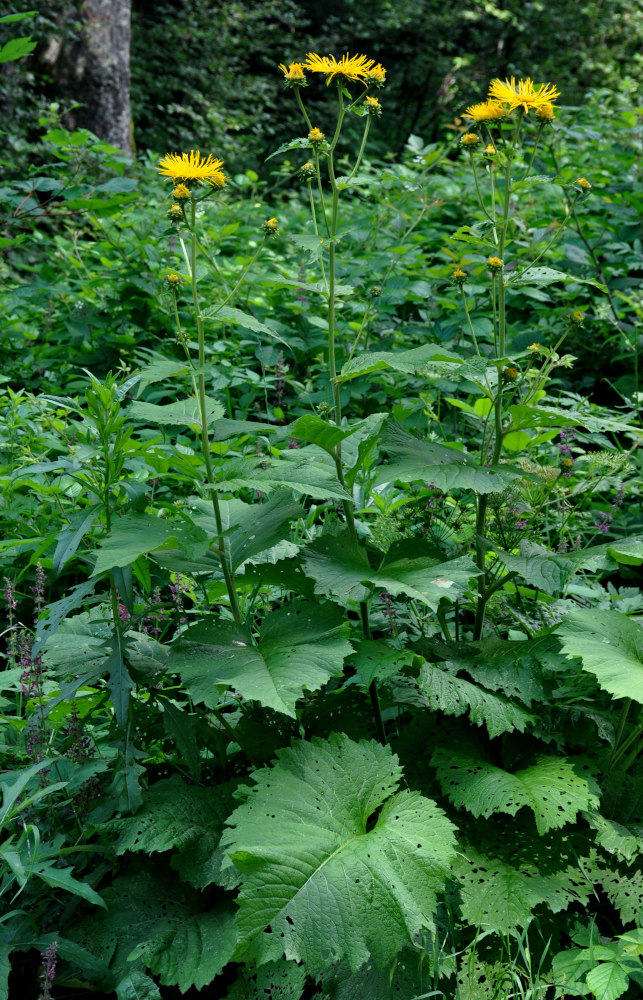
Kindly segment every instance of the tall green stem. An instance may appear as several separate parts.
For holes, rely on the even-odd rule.
[[[339,110],[336,128],[328,151],[328,169],[331,188],[331,211],[329,241],[328,304],[329,337],[328,341],[329,363],[329,372],[333,401],[334,419],[336,426],[340,427],[342,418],[340,393],[337,378],[335,347],[336,320],[335,301],[336,273],[336,242],[339,202],[339,192],[334,169],[334,153],[340,133],[345,114],[341,84],[338,88]],[[371,700],[378,739],[383,744],[387,743],[375,679],[369,686],[369,696]],[[348,530],[354,544],[358,546],[358,538],[351,501],[347,499],[342,502]],[[346,490],[340,442],[334,448],[334,461],[339,482]],[[360,602],[360,616],[363,634],[366,640],[371,637],[367,602]]]
[[[218,553],[233,616],[236,622],[241,624],[243,620],[238,603],[233,573],[225,551],[225,541],[219,499],[215,487],[216,483],[211,459],[204,371],[205,361],[205,344],[204,323],[199,301],[197,286],[196,263],[197,240],[196,235],[196,204],[193,196],[191,202],[191,229],[190,270],[192,294],[197,325],[198,345],[198,372],[196,376],[197,396],[201,426],[201,435],[202,449],[206,471],[206,477],[209,488],[218,537]]]

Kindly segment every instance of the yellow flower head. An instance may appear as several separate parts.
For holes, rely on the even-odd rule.
[[[188,187],[180,182],[173,191],[172,196],[176,202],[180,202],[189,199],[191,195]]]
[[[278,222],[276,217],[272,217],[272,218],[265,220],[262,226],[263,231],[268,235],[276,235],[278,232]]]
[[[475,146],[480,141],[478,136],[474,133],[468,132],[461,137],[461,141],[462,145],[466,146],[471,147]]]
[[[547,102],[535,111],[537,118],[544,122],[549,122],[553,121],[555,117],[554,111],[554,107],[551,103]]]
[[[541,345],[537,342],[533,342],[527,349],[530,351],[539,352],[542,350]]]
[[[499,101],[493,100],[488,101],[470,106],[466,109],[465,116],[477,122],[499,121],[506,116],[506,111],[503,105]]]
[[[364,78],[367,84],[374,85],[378,87],[384,86],[385,82],[386,72],[385,68],[381,64],[377,63],[367,70]]]
[[[484,154],[488,156],[494,156],[498,153],[496,149],[492,144],[488,144],[485,148],[484,150]]]
[[[517,85],[512,75],[511,80],[506,79],[504,83],[498,79],[492,81],[489,88],[489,98],[504,104],[509,112],[521,107],[526,115],[533,109],[537,112],[547,106],[553,110],[553,101],[559,96],[559,92],[553,84],[541,84],[537,89],[530,78],[519,80]]]
[[[209,154],[207,158],[198,151],[193,150],[189,153],[169,153],[159,161],[158,171],[174,180],[189,181],[197,181],[210,184],[215,187],[223,187],[225,183],[225,175],[221,169],[223,165],[222,161],[214,158]]]
[[[174,222],[179,222],[183,220],[183,210],[180,204],[176,203],[170,206],[167,213],[169,219]]]
[[[370,82],[370,77],[375,82],[384,82],[385,70],[379,64],[375,64],[373,60],[364,55],[351,56],[347,53],[338,61],[334,55],[323,56],[310,52],[303,67],[313,72],[319,72],[325,74],[327,78],[327,85],[335,78],[353,81]]]
[[[502,270],[504,265],[503,260],[496,256],[490,256],[487,260],[488,266],[492,272],[496,272]]]
[[[314,177],[316,172],[315,167],[313,163],[307,160],[299,169],[299,173],[301,178],[306,180],[310,180]]]
[[[577,187],[581,188],[583,192],[588,192],[591,188],[591,184],[585,177],[581,177],[576,179],[575,183]]]
[[[452,273],[451,277],[454,282],[459,285],[462,285],[465,281],[467,277],[466,272],[462,268],[458,267]]]
[[[584,319],[584,313],[580,310],[574,310],[571,315],[571,322],[575,325],[579,326],[583,323]]]
[[[503,369],[503,375],[506,380],[511,381],[515,381],[518,377],[519,372],[517,368],[513,366],[508,366]]]
[[[312,143],[320,143],[324,141],[325,137],[324,133],[318,128],[314,127],[309,131],[308,138]]]
[[[381,105],[379,101],[376,97],[366,96],[364,103],[364,108],[369,115],[373,115],[380,116],[382,111]]]
[[[183,278],[175,272],[170,272],[166,277],[166,281],[169,287],[175,290],[179,288],[183,283]]]
[[[302,85],[306,85],[306,80],[304,72],[304,66],[302,63],[294,62],[289,64],[288,68],[283,64],[279,64],[279,68],[283,71],[286,83],[291,86]]]

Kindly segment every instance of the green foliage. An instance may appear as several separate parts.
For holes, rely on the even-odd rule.
[[[639,406],[640,134],[626,82],[618,95],[601,90],[542,129],[532,113],[492,126],[497,158],[411,135],[403,151],[377,162],[351,152],[358,131],[384,148],[406,120],[390,111],[397,82],[384,94],[382,120],[367,117],[361,85],[328,86],[311,74],[301,99],[326,133],[325,145],[311,146],[302,122],[259,174],[251,132],[266,100],[293,98],[272,64],[307,51],[275,51],[274,34],[317,12],[286,6],[262,36],[267,4],[221,9],[176,3],[171,71],[164,34],[158,88],[181,79],[181,92],[162,99],[140,53],[134,72],[142,136],[225,152],[228,180],[221,190],[195,186],[179,221],[168,220],[170,188],[150,158],[129,165],[87,131],[67,131],[54,111],[42,118],[43,139],[30,167],[5,178],[2,305],[7,352],[0,397],[0,448],[6,617],[0,695],[3,806],[0,836],[1,935],[16,971],[0,960],[4,994],[22,974],[35,996],[40,954],[58,942],[55,990],[73,995],[81,983],[124,1000],[197,992],[229,997],[496,1000],[507,997],[634,996],[640,987],[643,821],[640,565],[643,561]],[[481,67],[513,31],[508,72],[524,50],[516,27],[541,24],[535,5],[440,10],[432,3],[370,7],[360,26],[360,51],[380,23],[400,45],[385,66],[406,60],[406,110],[419,129],[435,73],[450,81],[430,117],[452,118],[449,93],[476,100],[465,43],[478,31]],[[443,25],[433,51],[417,55],[417,25]],[[216,50],[219,86],[201,96],[197,82]],[[282,137],[275,117],[261,136],[268,153]],[[347,46],[361,8],[356,2],[342,20]],[[299,155],[315,160],[311,184],[298,171]],[[560,26],[572,20],[566,5],[549,15]],[[550,67],[539,39],[532,66]],[[588,44],[578,49],[579,72],[587,73]],[[153,16],[138,6],[135,33]]]
[[[320,973],[331,963],[345,957],[354,972],[371,956],[379,967],[391,961],[407,937],[414,938],[433,921],[437,892],[443,884],[455,846],[453,826],[432,801],[408,790],[397,792],[402,772],[391,751],[372,742],[356,744],[341,734],[326,741],[315,739],[281,752],[277,766],[256,773],[248,797],[229,818],[231,829],[222,842],[241,879],[238,922],[241,948],[253,947],[260,962],[277,958],[281,952],[303,962],[312,973]]]

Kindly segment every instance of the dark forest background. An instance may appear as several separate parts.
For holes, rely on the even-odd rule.
[[[202,0],[49,0],[26,22],[1,24],[2,40],[29,32],[37,46],[27,58],[0,66],[0,104],[7,135],[2,156],[5,175],[20,173],[38,138],[38,119],[54,101],[69,111],[65,122],[71,127],[84,126],[117,145],[138,152],[198,148],[222,155],[231,171],[256,168],[276,144],[292,134],[292,107],[277,64],[305,58],[306,51],[366,53],[387,67],[386,110],[374,154],[396,154],[412,132],[432,142],[468,103],[484,98],[489,78],[516,75],[557,82],[563,105],[578,105],[589,89],[608,88],[635,95],[640,86],[643,57],[643,5],[641,0],[476,0],[452,5],[439,0],[260,0],[237,2]],[[28,0],[16,0],[5,5],[6,14],[33,10]],[[313,108],[323,126],[325,94]]]

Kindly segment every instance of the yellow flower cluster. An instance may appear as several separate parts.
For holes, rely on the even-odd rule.
[[[382,86],[385,82],[386,70],[378,63],[364,55],[351,55],[347,53],[338,60],[334,55],[322,56],[312,52],[307,54],[305,63],[290,63],[287,69],[283,63],[278,66],[284,74],[285,82],[290,85],[306,85],[305,70],[321,73],[326,76],[328,85],[334,79],[349,81],[360,81],[369,85]]]
[[[515,77],[503,81],[496,79],[491,82],[487,101],[473,105],[467,108],[465,113],[467,117],[476,122],[495,122],[501,120],[514,110],[521,109],[526,115],[533,110],[538,118],[544,121],[551,121],[554,117],[554,100],[560,96],[556,86],[549,83],[536,86],[530,78],[516,82]]]

